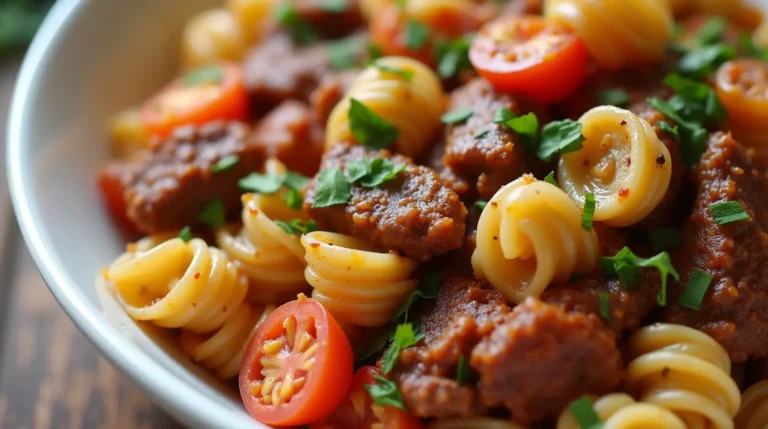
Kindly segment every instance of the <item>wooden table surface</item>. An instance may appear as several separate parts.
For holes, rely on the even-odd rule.
[[[31,428],[120,428],[176,428],[181,427],[159,408],[125,376],[115,369],[76,328],[51,295],[34,265],[23,241],[10,204],[5,169],[5,133],[8,104],[20,59],[0,61],[0,181],[0,264],[0,429]]]

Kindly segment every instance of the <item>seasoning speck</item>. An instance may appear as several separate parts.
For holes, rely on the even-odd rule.
[[[657,165],[662,166],[665,164],[666,160],[664,155],[663,154],[659,154],[656,158],[656,161]]]

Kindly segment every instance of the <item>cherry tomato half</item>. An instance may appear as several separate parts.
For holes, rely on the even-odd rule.
[[[241,396],[248,411],[257,420],[268,425],[281,426],[303,425],[323,419],[335,409],[344,398],[350,385],[353,371],[353,360],[351,347],[338,323],[317,301],[307,298],[302,293],[297,300],[289,302],[278,308],[258,327],[245,352],[239,378]]]
[[[355,374],[347,396],[335,411],[323,421],[310,425],[310,429],[370,429],[374,428],[381,429],[419,429],[423,427],[421,420],[395,407],[382,407],[374,404],[370,396],[363,386],[374,384],[373,375],[382,375],[378,368],[371,366],[367,366],[359,369]]]
[[[585,76],[587,66],[588,52],[582,41],[575,35],[560,27],[547,23],[539,16],[509,16],[486,24],[474,40],[469,53],[470,61],[479,74],[483,76],[498,90],[523,93],[533,100],[543,104],[552,104],[560,101],[579,87]]]
[[[176,127],[190,124],[201,125],[217,119],[240,120],[246,119],[248,112],[248,99],[241,68],[234,64],[223,63],[205,67],[188,72],[175,80],[164,89],[146,102],[141,108],[141,119],[144,126],[149,133],[163,138],[168,137]]]
[[[99,169],[97,179],[97,185],[103,201],[110,215],[123,227],[131,234],[135,234],[139,231],[127,215],[127,208],[124,197],[125,188],[122,182],[123,175],[127,173],[129,166],[126,162],[114,161],[105,164]]]

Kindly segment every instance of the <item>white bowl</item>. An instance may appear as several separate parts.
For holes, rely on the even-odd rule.
[[[184,22],[195,12],[224,3],[220,0],[141,0],[117,1],[95,0],[60,0],[54,6],[32,44],[22,67],[12,101],[7,147],[8,177],[15,210],[26,242],[39,269],[53,294],[81,331],[120,369],[127,374],[176,419],[193,427],[220,428],[266,428],[247,415],[235,388],[221,384],[180,356],[174,349],[155,342],[109,300],[101,303],[94,284],[100,270],[123,251],[125,243],[101,206],[95,185],[95,173],[99,164],[108,157],[107,119],[114,113],[127,106],[136,105],[174,76],[179,55],[179,34]]]

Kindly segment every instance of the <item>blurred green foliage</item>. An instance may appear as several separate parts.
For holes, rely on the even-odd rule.
[[[3,57],[14,51],[23,49],[29,44],[48,10],[54,1],[51,0],[0,0],[0,57]]]

